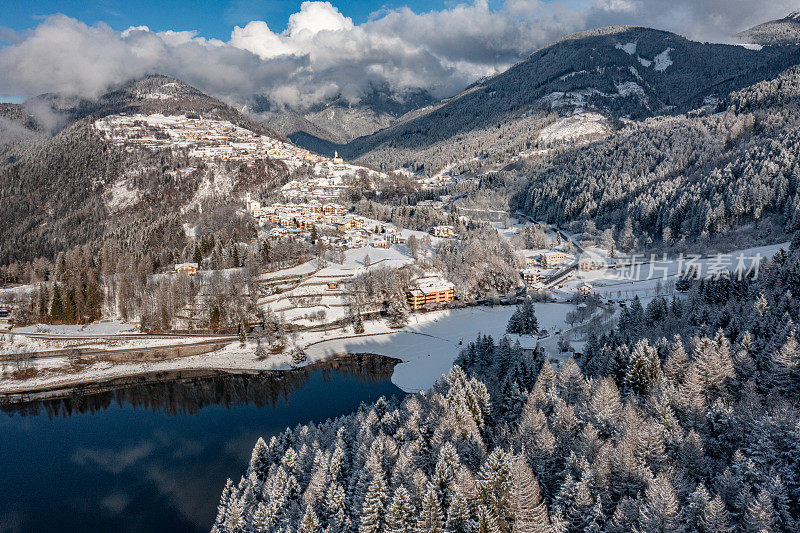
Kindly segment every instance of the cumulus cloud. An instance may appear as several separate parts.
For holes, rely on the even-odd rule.
[[[154,32],[142,25],[119,32],[103,24],[91,26],[62,15],[49,16],[36,29],[20,34],[0,28],[0,73],[0,95],[58,92],[93,97],[119,83],[151,72],[175,76],[231,103],[242,104],[261,94],[275,106],[306,107],[337,96],[354,102],[370,88],[388,86],[399,93],[423,88],[440,97],[452,94],[479,77],[494,74],[565,33],[610,24],[640,24],[675,31],[700,40],[727,40],[730,35],[747,27],[787,13],[794,0],[774,0],[768,7],[749,0],[507,0],[499,8],[490,8],[486,0],[481,0],[418,14],[407,8],[384,11],[357,25],[329,1],[306,1],[289,19],[286,30],[277,32],[264,21],[254,20],[242,27],[234,27],[228,42],[206,38],[193,31]]]

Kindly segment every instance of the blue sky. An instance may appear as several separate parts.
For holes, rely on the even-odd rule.
[[[243,26],[253,20],[265,20],[273,31],[284,31],[289,15],[300,10],[301,1],[277,0],[237,0],[223,1],[205,0],[167,1],[151,0],[0,0],[0,25],[19,31],[35,28],[46,15],[62,13],[91,25],[101,21],[118,30],[123,30],[131,26],[147,25],[152,31],[175,30],[197,30],[203,36],[227,41],[234,26]],[[356,25],[369,19],[370,15],[405,6],[418,13],[442,9],[457,3],[452,1],[434,0],[389,0],[382,2],[351,0],[337,2],[333,2],[345,16],[352,18]],[[499,4],[499,0],[489,1],[493,7]]]

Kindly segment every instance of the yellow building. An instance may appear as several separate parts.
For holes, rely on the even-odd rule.
[[[543,266],[552,267],[557,265],[565,261],[566,257],[564,253],[559,251],[549,251],[542,254],[541,259]]]
[[[454,298],[454,284],[443,280],[438,280],[426,284],[412,290],[407,293],[407,300],[409,307],[413,310],[428,310],[452,302]]]
[[[183,263],[179,264],[176,264],[174,269],[176,273],[182,274],[187,274],[191,276],[195,275],[199,267],[198,263]]]
[[[358,230],[363,229],[363,220],[356,218],[343,218],[338,221],[336,225],[339,231],[343,231]]]

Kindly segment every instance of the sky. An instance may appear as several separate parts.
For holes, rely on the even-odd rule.
[[[234,25],[244,26],[252,20],[264,20],[271,26],[283,32],[291,14],[299,11],[301,2],[285,0],[243,0],[225,1],[203,0],[168,1],[150,0],[131,1],[115,0],[67,0],[48,0],[24,1],[0,0],[0,24],[18,31],[35,28],[46,15],[61,13],[90,24],[103,22],[120,31],[132,26],[146,25],[154,31],[175,30],[196,30],[205,37],[227,40]],[[351,0],[338,4],[342,12],[357,24],[367,21],[371,15],[406,6],[416,12],[439,10],[453,2],[416,0],[409,1],[397,0],[383,2],[355,1]]]
[[[388,88],[399,98],[422,89],[437,97],[450,96],[479,78],[499,73],[544,45],[570,32],[616,24],[636,24],[672,31],[700,41],[731,42],[732,34],[767,20],[779,18],[800,7],[800,0],[487,0],[389,0],[379,3],[354,0],[343,1],[235,0],[228,1],[104,0],[0,0],[0,100],[18,100],[47,91],[93,98],[118,84],[153,72],[177,77],[236,106],[252,103],[255,94],[264,98],[275,108],[302,109],[336,97],[355,102],[373,88]]]

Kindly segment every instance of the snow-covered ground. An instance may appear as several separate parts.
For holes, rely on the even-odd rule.
[[[637,296],[646,302],[660,293],[668,293],[681,273],[697,266],[700,277],[712,277],[727,269],[736,275],[740,271],[743,275],[750,271],[757,270],[756,264],[761,260],[769,259],[781,248],[788,249],[789,242],[771,245],[751,248],[727,254],[722,254],[706,257],[688,256],[668,257],[621,256],[615,259],[621,261],[620,266],[614,268],[576,272],[563,283],[551,290],[552,294],[558,298],[568,298],[576,293],[578,286],[588,282],[592,287],[592,291],[606,299],[619,300],[629,300]],[[600,256],[600,249],[588,248],[589,252]],[[602,252],[606,261],[615,261]]]
[[[13,333],[35,333],[51,335],[81,336],[90,337],[125,334],[127,335],[138,332],[137,326],[133,323],[115,320],[98,322],[85,325],[35,325],[15,328]]]
[[[538,140],[546,143],[551,142],[574,141],[589,139],[596,139],[607,135],[611,132],[607,118],[598,113],[587,112],[583,112],[559,119],[554,123],[544,128],[539,132]]]
[[[504,306],[482,307],[437,311],[429,313],[412,315],[409,325],[399,330],[389,330],[384,324],[370,323],[363,336],[324,340],[306,347],[305,351],[310,360],[318,360],[342,353],[372,353],[396,358],[403,361],[395,367],[392,381],[403,390],[411,392],[427,389],[433,385],[439,377],[451,368],[455,359],[463,348],[480,334],[491,335],[497,339],[503,336],[510,316],[516,310],[516,306]],[[553,331],[564,327],[566,313],[576,308],[569,304],[536,304],[536,312],[541,328]],[[524,346],[533,347],[536,343],[535,338],[519,338]]]

